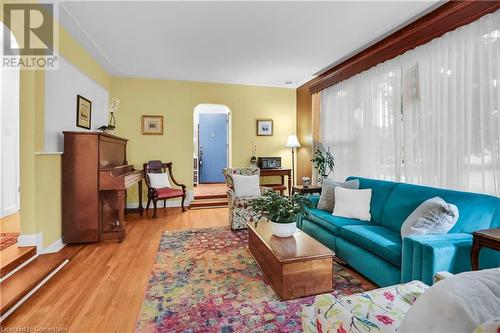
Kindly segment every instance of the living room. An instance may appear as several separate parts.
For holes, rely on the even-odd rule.
[[[497,332],[500,328],[500,61],[500,1],[278,1],[179,2],[175,1],[2,1],[1,3],[2,34],[0,169],[0,325],[2,331],[123,332]]]

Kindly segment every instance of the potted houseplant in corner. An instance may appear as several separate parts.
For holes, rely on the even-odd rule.
[[[253,210],[262,217],[266,217],[270,222],[273,235],[280,237],[288,237],[292,236],[296,229],[296,220],[297,214],[303,211],[305,206],[311,207],[312,204],[308,197],[300,194],[295,194],[291,196],[282,196],[274,191],[268,191],[253,201],[251,205]]]
[[[321,184],[323,179],[326,179],[334,169],[335,165],[335,161],[333,156],[330,151],[330,147],[326,150],[322,145],[318,145],[320,146],[315,150],[313,159],[310,160],[314,163],[314,166],[318,173],[318,183]]]

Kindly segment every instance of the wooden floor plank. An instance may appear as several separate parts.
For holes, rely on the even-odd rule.
[[[0,314],[3,315],[5,313],[27,294],[60,265],[66,260],[70,258],[73,250],[68,248],[57,253],[41,255],[37,257],[5,280],[0,283],[0,292],[2,297],[0,299]]]
[[[221,226],[227,226],[227,208],[209,210],[209,214],[202,210],[195,210],[182,213],[180,208],[158,209],[158,219],[151,219],[152,210],[142,218],[136,215],[128,215],[127,237],[122,243],[110,242],[84,245],[81,250],[71,257],[71,261],[42,288],[2,323],[2,327],[62,327],[71,332],[130,332],[134,330],[162,233],[166,230],[174,230]],[[63,250],[72,248],[72,246],[66,246]]]
[[[17,245],[13,245],[6,248],[0,251],[0,277],[3,277],[16,268],[31,258],[36,255],[36,247],[32,246],[22,247],[18,247]]]
[[[16,213],[0,218],[0,232],[5,233],[19,233],[20,231],[20,213]]]

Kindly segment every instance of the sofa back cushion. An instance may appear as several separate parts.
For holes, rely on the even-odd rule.
[[[359,179],[359,189],[372,189],[372,195],[371,199],[370,208],[371,219],[373,223],[381,224],[382,218],[383,209],[386,201],[392,191],[399,183],[388,181],[378,180],[366,178],[358,177],[349,177],[345,180],[350,180]],[[402,224],[405,219],[400,223]]]
[[[500,199],[492,196],[474,193],[457,191],[403,183],[398,183],[385,202],[383,213],[380,224],[395,231],[399,232],[404,221],[416,208],[426,200],[438,196],[448,203],[456,205],[459,211],[459,219],[449,233],[470,233],[476,230],[485,229],[496,226],[498,217],[495,214],[495,210],[500,208]]]

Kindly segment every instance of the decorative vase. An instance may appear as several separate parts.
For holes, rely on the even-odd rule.
[[[309,187],[311,183],[310,179],[303,179],[303,187],[305,188]]]
[[[284,223],[278,223],[270,221],[272,234],[278,237],[292,237],[296,230],[296,222]]]
[[[253,167],[257,167],[257,158],[254,156],[252,156],[250,160],[250,165],[248,166]]]

